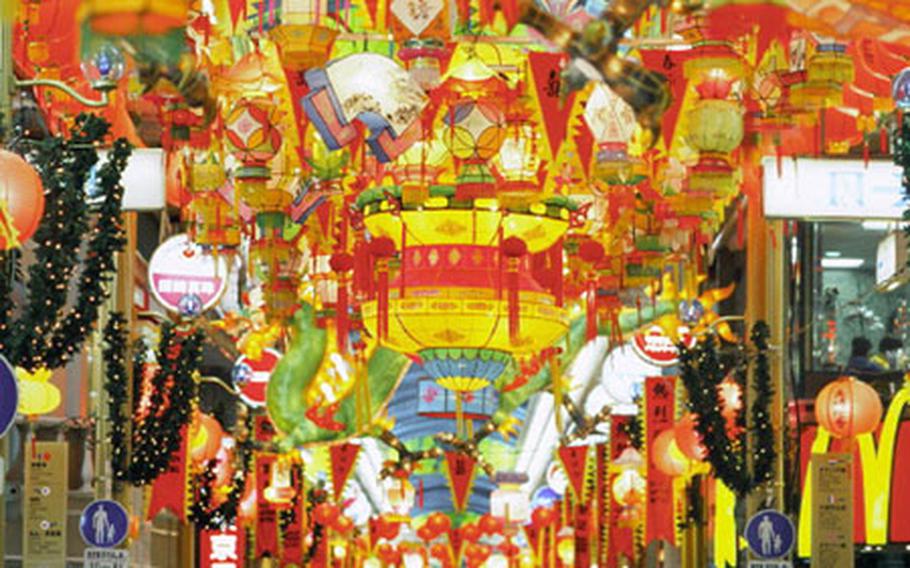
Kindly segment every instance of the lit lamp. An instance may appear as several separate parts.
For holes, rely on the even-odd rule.
[[[632,175],[633,164],[628,155],[628,144],[634,133],[636,126],[635,114],[630,106],[603,83],[596,83],[586,104],[584,114],[585,122],[598,145],[598,149],[592,175],[610,184],[625,183]]]
[[[0,150],[0,169],[3,173],[0,183],[0,250],[7,250],[17,248],[34,234],[44,213],[44,200],[43,187],[38,173],[22,158],[16,154],[5,150]]]
[[[286,456],[281,456],[272,464],[270,484],[264,491],[264,496],[266,500],[275,505],[280,506],[288,506],[292,501],[296,492],[293,486],[292,479],[292,469],[291,459]]]
[[[495,479],[498,485],[496,489],[492,491],[490,498],[490,514],[495,517],[505,519],[505,523],[525,524],[530,518],[530,499],[528,493],[521,487],[528,479],[527,474],[515,472],[497,472]]]
[[[114,45],[106,43],[101,45],[90,58],[82,62],[82,70],[91,87],[101,94],[101,98],[97,100],[88,99],[68,84],[60,80],[51,78],[39,78],[27,80],[16,80],[14,85],[18,88],[41,87],[48,87],[61,90],[84,106],[95,108],[104,107],[109,104],[109,92],[116,88],[118,81],[122,78],[125,68],[122,54]]]
[[[539,195],[540,189],[538,178],[538,170],[541,162],[538,152],[538,134],[532,122],[525,119],[519,119],[506,127],[506,134],[499,151],[492,161],[494,170],[501,179],[497,192],[500,203],[506,207],[524,205],[530,205],[533,198]]]
[[[837,438],[852,438],[858,435],[875,431],[880,422],[883,410],[880,398],[874,389],[866,383],[858,380],[854,377],[842,377],[826,385],[816,397],[815,412],[819,424]]]

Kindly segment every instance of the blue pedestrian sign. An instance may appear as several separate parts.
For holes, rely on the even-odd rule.
[[[0,437],[4,436],[15,420],[18,407],[18,387],[13,367],[7,361],[1,354],[0,357]]]
[[[795,531],[793,523],[787,516],[773,509],[768,509],[756,513],[747,523],[745,535],[749,548],[755,556],[761,559],[771,559],[780,558],[788,555],[792,549],[795,541]]]
[[[91,503],[83,510],[80,520],[80,532],[83,539],[90,547],[101,548],[112,548],[117,546],[125,540],[129,526],[129,518],[126,510],[118,502],[110,500],[96,500]]]

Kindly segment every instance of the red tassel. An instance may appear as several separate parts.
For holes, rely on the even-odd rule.
[[[884,127],[880,129],[879,143],[880,141],[880,151],[883,155],[887,155],[889,152],[889,142],[887,130]]]
[[[386,259],[376,259],[377,281],[377,339],[381,344],[388,336],[389,302],[389,285],[388,262]]]
[[[348,291],[348,283],[345,274],[339,274],[338,281],[338,293],[336,305],[336,344],[339,353],[346,353],[346,344],[349,332],[349,325],[348,310],[349,306]]]
[[[593,341],[597,336],[597,316],[596,295],[597,289],[595,280],[592,275],[587,284],[587,299],[586,306],[587,310],[586,317],[586,341]]]
[[[863,145],[863,154],[864,168],[868,170],[870,155],[870,150],[869,145],[867,140],[864,140]]]
[[[563,267],[563,242],[561,238],[551,250],[552,272],[554,274],[553,283],[553,288],[552,293],[554,294],[557,307],[563,307],[564,303],[564,290]]]
[[[508,323],[510,340],[512,344],[518,344],[520,332],[519,307],[519,276],[518,267],[520,260],[517,258],[509,258],[507,272],[507,291],[508,313]]]

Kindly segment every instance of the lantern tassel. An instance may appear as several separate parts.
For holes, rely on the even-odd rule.
[[[510,341],[514,345],[519,342],[520,330],[519,299],[519,281],[518,266],[519,260],[515,258],[510,258],[508,263],[507,276],[507,284],[508,320]]]
[[[388,262],[386,259],[376,259],[377,281],[377,336],[379,342],[381,343],[388,338],[389,300],[389,285]]]
[[[591,341],[595,339],[597,335],[597,319],[596,292],[597,294],[596,282],[592,276],[587,283],[586,306],[587,310],[586,317],[586,340]]]

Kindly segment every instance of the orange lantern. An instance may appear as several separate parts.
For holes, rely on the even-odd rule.
[[[834,436],[840,438],[846,438],[874,431],[879,425],[883,411],[880,398],[872,387],[854,377],[842,377],[826,385],[816,397],[815,410],[818,423]]]
[[[33,235],[39,224],[44,212],[44,199],[42,183],[37,173],[23,158],[9,151],[0,150],[0,172],[4,172],[0,179],[0,250],[8,250],[17,247]]]
[[[707,456],[707,449],[703,444],[701,435],[696,429],[697,417],[693,414],[688,414],[681,419],[674,427],[675,439],[677,445],[682,453],[688,458],[695,461],[703,461]]]
[[[189,434],[190,436],[190,455],[193,461],[197,463],[203,463],[215,458],[221,446],[223,436],[224,432],[219,422],[213,417],[207,414],[199,413],[191,425]]]
[[[190,4],[188,0],[84,0],[83,4],[87,9],[90,26],[97,33],[117,36],[141,34],[146,35],[161,35],[186,24]]]
[[[615,478],[612,485],[612,490],[613,496],[617,503],[625,507],[632,506],[639,504],[643,499],[646,486],[645,480],[637,469],[626,469]]]
[[[650,449],[653,464],[662,472],[670,476],[678,476],[682,475],[686,472],[688,465],[687,460],[676,444],[674,429],[669,429],[659,433],[654,440]]]

